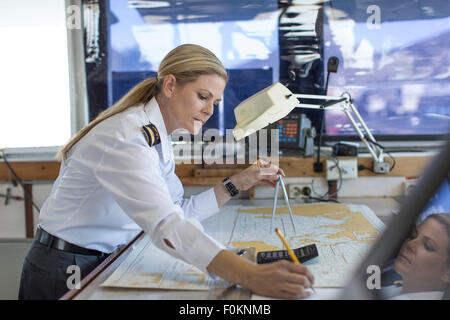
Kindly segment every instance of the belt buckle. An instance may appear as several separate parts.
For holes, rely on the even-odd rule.
[[[36,239],[39,243],[44,245],[50,248],[53,242],[53,236],[41,228],[39,226],[38,229],[36,233]]]

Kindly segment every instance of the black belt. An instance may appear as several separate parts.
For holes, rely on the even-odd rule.
[[[38,227],[36,232],[35,239],[40,243],[46,246],[59,250],[76,254],[90,255],[103,256],[108,255],[102,252],[81,247],[77,246],[59,238],[52,235],[47,232],[39,227]]]

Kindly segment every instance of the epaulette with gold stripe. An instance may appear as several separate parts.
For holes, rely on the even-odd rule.
[[[160,143],[161,141],[159,133],[156,127],[156,126],[151,123],[149,123],[149,124],[142,127],[141,130],[143,133],[150,147],[154,146]]]
[[[403,281],[401,280],[397,280],[393,282],[393,286],[394,285],[398,287],[402,286],[403,285]]]

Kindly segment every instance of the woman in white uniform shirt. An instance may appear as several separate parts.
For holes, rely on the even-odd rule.
[[[181,127],[195,135],[213,113],[214,106],[219,103],[227,81],[227,74],[222,64],[208,49],[195,45],[182,45],[171,51],[161,62],[157,77],[146,79],[135,87],[113,106],[106,110],[73,137],[57,154],[62,163],[59,175],[40,213],[37,235],[24,262],[19,295],[19,299],[57,299],[68,290],[66,282],[70,274],[66,273],[68,265],[79,265],[83,277],[94,268],[119,245],[128,243],[141,229],[150,235],[154,244],[170,254],[201,269],[248,288],[258,294],[282,298],[307,298],[314,277],[305,266],[286,261],[265,265],[258,265],[238,256],[204,233],[200,221],[217,212],[221,206],[231,198],[231,193],[222,183],[190,199],[183,199],[183,187],[174,172],[175,167],[169,135]],[[246,190],[261,181],[274,186],[278,173],[284,174],[282,170],[273,165],[259,161],[229,179],[237,190]]]

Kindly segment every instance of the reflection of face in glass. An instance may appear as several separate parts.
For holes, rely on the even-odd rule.
[[[449,255],[450,241],[450,236],[448,232],[450,216],[442,213],[443,219],[438,219],[432,215],[422,222],[418,227],[414,229],[409,237],[404,242],[394,263],[394,270],[403,277],[403,293],[410,292],[439,291],[443,291],[450,282],[450,259]]]

